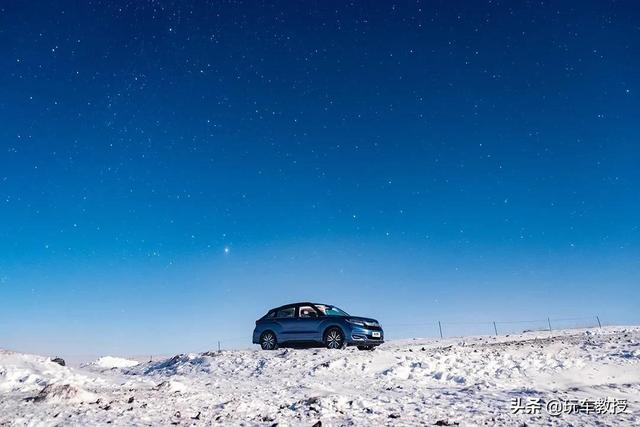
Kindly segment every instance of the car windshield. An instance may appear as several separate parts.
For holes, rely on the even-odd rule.
[[[329,316],[349,316],[349,314],[342,310],[334,306],[326,305],[319,305],[317,304],[315,305],[324,315]]]

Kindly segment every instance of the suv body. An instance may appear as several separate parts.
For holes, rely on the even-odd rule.
[[[307,302],[301,302],[282,306],[269,310],[266,315],[256,321],[252,342],[259,345],[266,350],[272,350],[279,346],[304,345],[321,345],[331,348],[340,348],[351,345],[355,345],[362,350],[370,350],[384,342],[384,333],[378,321],[370,318],[352,316],[332,305]]]

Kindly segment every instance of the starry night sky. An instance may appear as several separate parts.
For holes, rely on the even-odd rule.
[[[71,2],[9,2],[0,5],[0,345],[31,351],[142,352],[209,348],[216,339],[249,341],[253,321],[272,306],[300,299],[334,303],[350,312],[373,316],[388,324],[450,319],[515,319],[599,314],[612,323],[638,322],[640,262],[640,6],[634,1],[528,2],[195,2],[191,1]]]

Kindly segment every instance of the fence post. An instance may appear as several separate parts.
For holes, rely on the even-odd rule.
[[[497,327],[496,328],[496,323],[497,322],[493,321],[494,331],[495,331],[495,335],[498,336]]]
[[[601,323],[599,318],[600,317],[596,315],[596,320],[597,318],[598,325],[600,329],[602,328]]]
[[[548,320],[549,331],[551,332],[552,330],[550,319],[549,316],[547,320]]]
[[[440,335],[441,339],[443,339],[443,335],[442,330],[441,323],[442,322],[438,321]]]
[[[218,352],[220,353],[221,352],[221,348],[220,341],[218,341]]]

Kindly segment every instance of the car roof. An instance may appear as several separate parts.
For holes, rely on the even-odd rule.
[[[268,311],[278,310],[286,308],[288,308],[301,305],[315,305],[313,306],[320,305],[329,305],[327,304],[315,303],[307,301],[301,301],[303,302],[299,302],[287,304],[277,307],[271,309]]]

